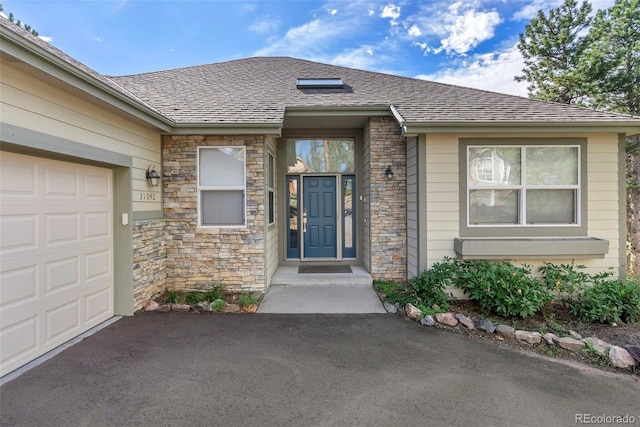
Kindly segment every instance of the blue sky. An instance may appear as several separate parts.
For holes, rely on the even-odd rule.
[[[47,0],[1,0],[5,14],[11,13],[37,30],[44,39],[86,65],[105,75],[124,75],[210,63],[254,56],[289,56],[349,67],[437,81],[526,96],[526,85],[514,82],[513,77],[521,73],[522,59],[516,47],[518,36],[539,9],[547,10],[561,4],[563,0],[478,0],[462,1],[440,0],[425,1],[331,0],[322,1],[300,0],[227,0],[77,0],[69,1]],[[614,0],[591,0],[594,10],[610,7]]]

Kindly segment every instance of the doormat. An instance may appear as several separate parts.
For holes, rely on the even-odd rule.
[[[313,273],[327,274],[338,273],[352,273],[351,267],[347,265],[338,265],[334,266],[299,266],[298,274]]]

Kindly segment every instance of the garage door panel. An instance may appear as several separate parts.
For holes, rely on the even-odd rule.
[[[44,198],[63,198],[67,199],[79,197],[79,173],[75,168],[71,169],[66,167],[44,166]]]
[[[45,227],[46,245],[55,245],[65,243],[77,243],[79,240],[79,227],[80,215],[77,213],[58,213],[46,214],[44,219]]]
[[[111,200],[111,194],[112,190],[110,177],[106,177],[102,174],[98,174],[87,172],[83,174],[84,192],[84,197],[87,199],[94,199]]]
[[[112,300],[113,302],[111,287],[107,287],[87,296],[85,300],[86,313],[85,314],[85,322],[90,323],[94,322],[98,323],[101,321],[113,311]]]
[[[46,296],[50,296],[52,292],[57,292],[66,288],[79,285],[80,273],[80,256],[74,256],[64,259],[60,259],[47,263],[45,267],[45,288]]]
[[[30,265],[25,267],[8,270],[0,273],[0,307],[7,307],[20,302],[27,303],[34,301],[38,296],[38,265]]]
[[[57,345],[71,338],[76,335],[75,331],[80,328],[80,302],[77,298],[76,300],[69,302],[49,310],[45,314],[45,328],[46,332],[45,339],[45,344],[52,344]]]
[[[2,179],[0,186],[0,331],[2,350],[0,357],[0,376],[10,372],[112,316],[114,312],[113,229],[112,170],[3,152],[0,156]]]
[[[98,238],[110,238],[112,234],[112,217],[111,213],[107,211],[101,212],[87,212],[84,216],[84,238],[87,240]]]
[[[0,153],[2,157],[7,156],[11,157],[10,161],[2,162],[2,167],[0,170],[0,196],[7,197],[35,197],[37,194],[37,168],[35,163],[31,160],[19,159],[14,156],[7,153]]]
[[[33,214],[25,215],[2,215],[0,218],[0,248],[1,254],[8,251],[31,250],[36,248],[38,244],[37,237],[38,226],[37,215]]]
[[[33,316],[2,329],[0,333],[0,362],[9,368],[21,359],[26,358],[37,351],[38,337],[39,333],[38,322],[38,316]],[[13,368],[20,366],[19,364]]]
[[[100,251],[85,255],[85,280],[91,280],[103,277],[107,277],[112,274],[111,265],[111,251],[108,250]]]

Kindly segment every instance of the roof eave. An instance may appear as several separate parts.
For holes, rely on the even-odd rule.
[[[533,130],[537,133],[565,133],[569,132],[576,133],[621,133],[629,136],[640,134],[640,120],[621,120],[619,121],[542,121],[538,122],[520,121],[457,121],[411,122],[404,121],[400,123],[403,136],[415,136],[420,134],[433,133],[517,133],[529,132]]]
[[[141,102],[112,87],[83,70],[59,57],[7,28],[0,26],[0,52],[13,58],[78,89],[83,92],[108,104],[142,121],[163,131],[170,131],[175,124],[170,119]]]
[[[239,122],[235,123],[180,123],[176,124],[164,134],[179,135],[269,135],[274,135],[280,137],[282,134],[282,123],[244,123]]]

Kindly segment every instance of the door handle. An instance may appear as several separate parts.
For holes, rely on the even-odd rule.
[[[307,231],[307,213],[305,208],[303,211],[303,233],[306,233]]]

